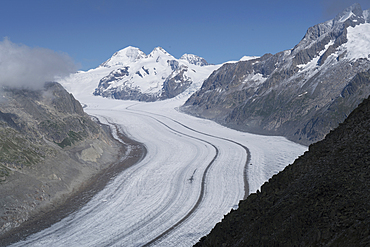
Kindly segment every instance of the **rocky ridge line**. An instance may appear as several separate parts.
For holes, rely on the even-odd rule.
[[[293,49],[274,54],[266,54],[262,57],[236,63],[225,64],[207,78],[200,89],[190,97],[180,110],[193,115],[214,120],[229,127],[258,134],[282,135],[296,142],[307,145],[322,139],[332,129],[345,119],[352,110],[365,98],[370,94],[370,84],[363,84],[360,79],[368,76],[370,67],[370,37],[366,36],[370,31],[370,10],[362,11],[360,4],[355,4],[336,16],[336,18],[309,28],[303,39]],[[351,88],[350,92],[345,90]]]

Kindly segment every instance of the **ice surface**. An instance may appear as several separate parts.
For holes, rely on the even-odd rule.
[[[244,196],[244,172],[246,167],[250,192],[254,192],[274,174],[280,171],[308,148],[294,143],[282,137],[262,136],[232,130],[205,119],[201,119],[184,114],[176,110],[200,85],[194,85],[185,92],[173,99],[149,103],[108,99],[94,96],[91,93],[96,85],[96,78],[106,73],[108,68],[100,67],[92,73],[80,72],[61,82],[80,102],[87,106],[85,109],[88,114],[98,117],[103,123],[115,122],[130,136],[146,145],[148,152],[146,157],[138,164],[124,171],[118,176],[81,209],[48,228],[31,236],[26,240],[12,246],[142,246],[159,236],[182,220],[197,205],[196,210],[184,221],[157,241],[153,246],[191,246],[210,231]],[[251,162],[246,166],[247,154],[242,145],[247,146],[251,154]],[[204,177],[204,195],[200,197]]]
[[[358,59],[360,58],[364,58],[368,59],[369,58],[370,50],[370,23],[363,23],[365,24],[361,24],[354,27],[348,27],[347,30],[347,36],[348,40],[347,43],[343,44],[341,48],[339,49],[347,49],[347,53],[346,57],[350,60]]]

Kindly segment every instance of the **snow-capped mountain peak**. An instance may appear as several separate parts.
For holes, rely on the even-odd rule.
[[[138,48],[129,46],[115,53],[112,57],[102,64],[97,69],[86,72],[92,74],[96,73],[96,86],[94,94],[106,97],[110,97],[118,99],[124,99],[146,101],[154,101],[160,99],[165,99],[174,97],[188,89],[194,91],[198,89],[203,81],[216,69],[221,65],[209,65],[203,58],[193,55],[185,54],[181,59],[177,59],[170,54],[161,47],[155,47],[148,56]]]
[[[203,58],[193,54],[185,54],[179,59],[181,60],[185,60],[189,62],[191,64],[197,65],[200,66],[204,66],[209,65],[207,61]]]
[[[359,4],[354,4],[340,13],[332,20],[310,27],[302,40],[291,52],[293,56],[293,63],[302,68],[302,65],[310,65],[311,69],[316,69],[317,66],[321,66],[326,61],[330,61],[330,59],[335,59],[338,61],[342,59],[354,60],[361,58],[367,58],[370,53],[370,43],[369,39],[370,25],[370,21],[369,10],[363,11]]]
[[[346,33],[343,33],[343,30],[349,27],[354,27],[358,26],[362,24],[370,24],[370,10],[363,11],[359,4],[354,4],[347,8],[336,16],[334,19],[316,25],[309,28],[306,34],[299,44],[297,44],[292,51],[293,54],[297,54],[302,50],[308,49],[312,49],[316,46],[321,50],[314,51],[318,54],[322,49],[324,43],[328,44],[332,39],[336,39],[335,48],[346,42]],[[319,43],[320,45],[313,45]]]
[[[137,61],[141,59],[146,58],[146,54],[143,52],[138,48],[130,46],[127,47],[113,54],[113,56],[105,62],[100,65],[100,66],[105,67],[110,67],[124,65],[128,63],[136,62]]]
[[[154,48],[150,54],[149,53],[148,57],[166,56],[168,56],[172,57],[172,55],[171,55],[165,50],[161,47],[158,47]]]
[[[347,8],[336,16],[334,20],[334,23],[340,22],[344,22],[352,17],[353,18],[363,17],[363,11],[360,4],[356,3]]]

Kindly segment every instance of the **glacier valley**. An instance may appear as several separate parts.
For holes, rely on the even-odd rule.
[[[292,142],[282,137],[254,135],[226,128],[212,121],[189,116],[177,110],[197,88],[191,87],[183,93],[171,99],[153,102],[124,101],[93,96],[95,84],[91,83],[91,78],[87,76],[82,79],[80,73],[60,83],[84,105],[87,113],[98,118],[102,123],[111,124],[115,123],[126,135],[144,144],[147,149],[147,154],[141,162],[127,169],[116,177],[84,207],[46,229],[30,236],[26,240],[13,244],[13,246],[191,246],[210,231],[231,209],[237,208],[238,202],[250,193],[256,192],[264,182],[306,151],[307,147]]]

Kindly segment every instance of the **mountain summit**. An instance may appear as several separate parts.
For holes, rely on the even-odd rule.
[[[200,90],[191,96],[182,108],[185,112],[198,116],[214,120],[227,126],[241,130],[259,134],[283,135],[294,141],[307,145],[322,139],[327,133],[345,119],[348,114],[366,97],[370,94],[370,85],[365,83],[370,67],[370,10],[362,11],[360,4],[354,4],[339,14],[332,20],[310,27],[301,41],[292,49],[275,54],[266,54],[261,57],[238,62],[225,64],[216,71],[205,81]]]
[[[201,57],[191,54],[183,54],[185,55],[181,56],[180,60],[185,60],[189,62],[191,64],[197,65],[200,66],[205,66],[209,65],[205,59]]]
[[[97,87],[94,92],[94,95],[118,99],[131,100],[150,101],[161,100],[174,97],[183,92],[191,86],[198,89],[203,81],[211,72],[220,66],[209,65],[204,58],[199,57],[195,55],[185,54],[179,60],[160,47],[156,47],[148,56],[138,48],[129,46],[117,52],[109,59],[94,70],[88,71],[85,76],[92,76],[96,81]],[[104,69],[107,74],[103,77],[99,77]]]
[[[135,47],[129,46],[113,54],[113,56],[105,62],[99,66],[103,67],[107,67],[109,68],[115,66],[121,66],[130,63],[135,62],[146,57],[145,53],[140,50],[140,49]]]

